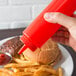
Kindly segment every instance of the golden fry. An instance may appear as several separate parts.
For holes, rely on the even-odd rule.
[[[57,75],[57,74],[56,70],[52,69],[46,69],[45,67],[45,71],[49,72],[50,74]]]
[[[29,61],[25,61],[17,58],[13,58],[13,60],[17,63],[22,64],[23,63],[27,63],[27,64],[31,62]]]
[[[4,68],[14,68],[19,65],[16,63],[10,63],[6,65],[5,64]]]
[[[41,68],[44,68],[53,69],[53,67],[48,65],[41,65]]]
[[[17,68],[10,68],[14,71],[12,72],[19,72],[21,71]]]
[[[58,76],[56,75],[51,75],[52,76]],[[49,75],[49,76],[50,76],[50,75]]]
[[[28,57],[26,56],[23,57],[28,61],[30,61]]]
[[[47,72],[40,69],[36,70],[38,71],[35,71],[33,76],[49,76],[50,73]]]
[[[22,53],[20,56],[21,61],[22,60],[26,60],[25,59],[23,55]]]
[[[30,72],[34,73],[37,69],[33,68],[26,68],[25,67],[24,72]]]
[[[28,73],[24,72],[16,72],[15,74],[14,72],[12,76],[30,76],[31,75],[32,76],[34,74],[32,73],[26,72]]]
[[[63,73],[62,68],[58,68],[59,76],[63,76]]]

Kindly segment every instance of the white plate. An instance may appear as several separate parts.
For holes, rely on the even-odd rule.
[[[64,71],[64,75],[62,76],[72,76],[73,70],[74,69],[73,60],[70,54],[67,50],[68,49],[65,49],[62,45],[58,44],[59,48],[61,49],[62,55],[63,56],[62,59],[55,67],[56,68],[60,66],[62,67]],[[11,38],[7,38],[0,41],[0,45],[4,43],[6,41],[14,37],[9,37]]]

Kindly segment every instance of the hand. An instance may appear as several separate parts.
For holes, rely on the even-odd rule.
[[[76,49],[76,18],[70,17],[60,13],[56,12],[50,12],[52,13],[47,13],[44,15],[44,19],[49,22],[52,23],[57,23],[63,26],[64,26],[63,29],[65,27],[66,30],[65,29],[65,34],[67,32],[68,34],[68,35],[67,39],[64,35],[64,33],[62,37],[63,39],[62,41],[61,39],[61,35],[59,38],[59,36],[55,36],[54,34],[53,38],[57,38],[58,37],[58,40],[56,39],[57,40],[53,39],[56,41],[60,41],[58,42],[64,43],[65,41],[65,44],[70,45],[75,51]],[[68,33],[67,31],[67,29],[69,31]],[[58,30],[57,33],[59,32]],[[58,35],[59,35],[59,34],[58,33]],[[66,34],[66,36],[67,36],[67,35]],[[65,37],[63,37],[63,36],[64,36]]]

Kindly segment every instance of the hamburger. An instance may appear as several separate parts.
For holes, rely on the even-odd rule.
[[[50,39],[40,48],[39,48],[33,52],[29,49],[26,49],[23,53],[24,57],[28,60],[35,62],[37,62],[41,64],[48,64],[54,66],[55,65],[61,60],[62,56],[61,52],[56,42],[55,42],[51,39]]]

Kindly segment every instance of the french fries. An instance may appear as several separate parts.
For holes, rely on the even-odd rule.
[[[14,73],[12,71],[8,69],[3,68],[1,69],[0,70],[0,76],[10,76]]]
[[[39,65],[39,63],[28,61],[22,60],[17,58],[13,58],[13,59],[16,63],[28,65]]]
[[[25,59],[23,54],[21,54],[20,57],[21,60],[27,60]]]
[[[22,68],[31,67],[40,66],[38,65],[25,64],[19,64],[15,63],[11,63],[6,65],[5,64],[4,68]]]
[[[16,61],[14,63],[10,63],[6,65],[5,65],[3,69],[0,69],[0,76],[59,76],[63,76],[63,73],[62,68],[55,69],[51,66],[47,65],[42,65],[38,63],[29,61],[26,60],[23,55],[19,55],[21,56],[18,58],[13,58],[13,61]],[[10,69],[9,70],[9,68],[10,68]],[[5,75],[5,74],[6,74],[7,75]]]
[[[46,66],[42,66],[37,70],[34,72],[34,76],[49,76],[50,75],[57,76],[57,71],[55,69],[48,67],[50,68],[48,68],[47,64]]]

